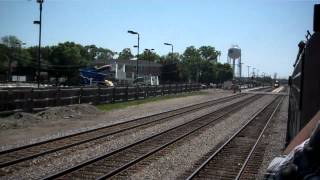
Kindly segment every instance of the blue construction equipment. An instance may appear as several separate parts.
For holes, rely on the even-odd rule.
[[[111,69],[112,69],[111,65],[106,65],[98,68],[92,67],[81,68],[80,70],[81,84],[86,85],[100,85],[113,86],[113,85],[112,81],[106,79],[112,75]]]

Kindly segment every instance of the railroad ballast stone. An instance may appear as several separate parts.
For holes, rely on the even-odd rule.
[[[207,94],[198,95],[178,98],[170,99],[142,104],[100,113],[81,113],[81,116],[70,118],[62,118],[67,116],[63,116],[63,111],[57,111],[62,114],[61,118],[57,117],[53,120],[37,121],[37,123],[31,126],[11,129],[4,129],[0,131],[0,150],[3,150],[27,144],[46,140],[63,136],[96,128],[130,120],[137,118],[172,110],[191,105],[223,97],[232,95],[231,91],[227,91],[218,89],[208,89],[203,91],[207,92]],[[0,118],[0,123],[5,121],[10,122],[7,118]],[[91,105],[86,105],[91,107]]]
[[[54,107],[49,108],[46,110],[36,113],[34,113],[18,112],[8,117],[4,118],[0,118],[0,129],[9,129],[26,128],[30,127],[35,126],[40,123],[44,123],[47,121],[55,121],[61,119],[66,119],[71,120],[76,119],[84,115],[95,115],[102,114],[102,113],[99,109],[92,105],[88,104],[76,104],[78,105],[73,105]]]
[[[53,154],[50,158],[40,158],[32,162],[32,167],[30,167],[15,173],[15,175],[10,178],[17,178],[23,174],[25,175],[28,174],[28,178],[37,178],[42,177],[49,172],[53,172],[62,168],[69,167],[89,158],[94,157],[108,150],[119,147],[121,145],[126,144],[137,139],[145,137],[146,135],[150,135],[168,128],[180,123],[187,121],[208,111],[210,111],[207,109],[200,112],[195,113],[191,116],[186,116],[176,120],[172,124],[168,123],[149,128],[143,131],[138,132],[130,134],[130,136],[122,137],[110,137],[110,142],[104,142],[94,143],[90,144],[90,148],[80,150],[72,149],[68,152],[61,153],[61,152]],[[191,102],[188,105],[194,104],[210,100],[219,98],[222,96],[230,95],[230,93],[221,92],[220,94],[216,93],[203,96],[191,97],[184,98],[172,99],[169,101],[163,101],[152,103],[147,104],[142,106],[146,107],[147,106],[155,108],[164,107],[164,103],[167,110],[171,102],[171,106],[175,106],[171,109],[177,109],[175,108],[186,106],[186,101]],[[62,158],[58,158],[61,154]],[[220,95],[220,97],[216,95]],[[140,109],[140,107],[137,108]]]
[[[264,139],[267,140],[268,145],[266,150],[265,151],[264,158],[259,169],[259,172],[256,178],[257,179],[263,179],[264,175],[266,172],[267,168],[272,160],[273,160],[273,158],[281,156],[285,147],[286,135],[287,124],[288,116],[288,107],[289,99],[287,95],[284,100],[280,108],[279,112],[277,112],[275,116],[275,120],[270,125],[271,131],[268,137]]]
[[[183,143],[178,146],[174,146],[169,152],[164,155],[150,162],[150,164],[134,174],[132,174],[127,178],[132,179],[181,179],[186,177],[186,171],[195,168],[194,164],[219,143],[229,137],[240,127],[247,122],[248,119],[259,109],[274,99],[274,96],[265,96],[260,99],[245,107],[237,113],[232,114],[231,116],[222,121],[216,125],[203,131],[199,136],[188,139],[183,141]]]

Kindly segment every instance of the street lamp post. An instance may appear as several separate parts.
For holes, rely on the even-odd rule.
[[[263,72],[263,85],[264,87],[265,79],[265,72]]]
[[[248,71],[248,76],[247,83],[248,81],[248,86],[250,86],[250,72],[249,74],[250,70],[249,70],[251,66],[247,65]]]
[[[21,42],[15,44],[19,47],[19,53],[21,58],[22,49],[22,46],[27,45],[25,44],[27,43]],[[18,68],[17,79],[17,81],[20,81],[20,76],[21,76],[20,72],[20,68]]]
[[[240,90],[241,92],[242,78],[242,65],[245,64],[240,62],[239,65],[239,85],[240,87],[239,86]]]
[[[12,44],[10,48],[11,48],[11,56],[9,57],[8,68],[8,72],[7,81],[10,82],[11,82],[11,78],[12,80],[11,76],[12,66],[11,68],[13,60],[11,59],[13,59],[13,55],[14,47]]]
[[[11,82],[12,77],[11,76],[12,70],[12,66],[14,54],[13,51],[14,53],[14,48],[16,48],[16,45],[20,44],[17,42],[15,44],[11,44],[10,47],[10,56],[8,60],[9,60],[8,63],[8,71],[7,78],[7,82]],[[11,43],[8,43],[8,47],[9,45]]]
[[[173,59],[173,44],[169,43],[164,43],[164,45],[172,46],[171,47],[171,51],[172,61]]]
[[[45,0],[37,0],[37,3],[39,3],[39,7],[40,13],[39,21],[34,21],[34,24],[38,24],[39,26],[39,39],[38,54],[38,60],[37,75],[37,85],[39,89],[40,85],[40,67],[41,51],[41,35],[42,19],[42,5],[44,1]]]
[[[21,49],[23,45],[26,45],[26,43],[22,42],[14,42],[16,43],[12,44],[10,48],[11,48],[11,57],[9,58],[8,67],[8,74],[7,81],[10,82],[11,82],[12,78],[11,76],[12,74],[12,63],[15,61],[13,60],[18,58],[16,53],[16,55],[14,55],[14,51],[17,51],[14,49],[18,48],[19,50],[19,55],[21,55]]]
[[[173,64],[174,55],[173,57],[173,44],[171,43],[164,43],[164,45],[171,46],[171,58]]]
[[[151,52],[155,50],[153,48],[151,49],[145,49],[148,53],[148,59],[149,57],[148,64],[148,73],[151,78],[150,64],[151,60]]]
[[[139,43],[140,39],[140,37],[139,33],[131,30],[129,30],[128,33],[131,34],[136,34],[138,37],[137,52],[136,68],[136,77],[137,79],[139,75],[138,64],[139,50],[140,45],[139,47],[139,45],[140,41]]]

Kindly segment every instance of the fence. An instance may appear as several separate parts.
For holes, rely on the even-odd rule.
[[[9,114],[17,112],[31,112],[43,110],[49,107],[69,105],[74,104],[89,103],[97,105],[98,104],[103,104],[142,99],[149,97],[161,96],[170,94],[174,94],[184,92],[198,91],[201,87],[199,84],[167,84],[169,85],[151,86],[139,86],[117,87],[91,87],[73,88],[65,89],[67,88],[44,89],[16,89],[0,90],[0,114]]]

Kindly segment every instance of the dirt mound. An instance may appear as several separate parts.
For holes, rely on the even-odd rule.
[[[68,119],[78,117],[85,115],[92,115],[101,113],[95,106],[87,104],[82,104],[78,105],[73,105],[67,106],[53,107],[41,112],[40,112],[35,115],[43,119],[55,120],[56,119]]]
[[[79,118],[86,115],[97,115],[102,113],[99,109],[92,105],[86,104],[80,104],[78,105],[61,106],[57,107],[51,107],[44,111],[39,112],[34,114],[21,112],[17,113],[14,114],[5,118],[0,118],[0,129],[7,129],[16,128],[29,127],[35,124],[42,123],[40,122],[47,121],[52,121],[64,119],[69,119],[71,120]]]
[[[33,124],[39,123],[41,120],[41,119],[33,114],[20,112],[19,113],[15,113],[15,114],[6,118],[4,118],[0,119],[0,129],[7,129],[23,127],[28,127],[32,125]]]

